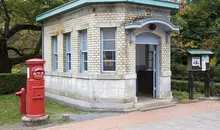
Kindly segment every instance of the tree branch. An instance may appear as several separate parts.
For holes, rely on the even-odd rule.
[[[10,58],[11,64],[12,66],[26,61],[27,60],[33,58],[41,58],[41,55],[29,54],[31,55],[26,55],[14,58]]]
[[[42,34],[41,32],[40,38],[37,44],[35,49],[34,54],[39,54],[40,50],[42,46]]]
[[[8,35],[9,31],[10,18],[7,7],[6,8],[5,0],[1,0],[1,3],[2,5],[5,18],[4,31],[5,36]]]
[[[41,58],[41,54],[40,53],[39,55],[42,44],[42,36],[41,36],[36,46],[34,53],[32,54],[25,55],[14,58],[9,59],[11,60],[11,64],[12,66],[26,61],[27,60],[33,58]]]
[[[12,50],[18,54],[20,56],[24,56],[24,54],[20,53],[21,52],[17,49],[12,47],[7,47],[7,50]]]
[[[27,30],[40,31],[42,30],[42,27],[40,26],[28,24],[19,24],[14,26],[10,29],[10,30],[7,36],[7,38],[10,38],[11,37],[19,31],[23,30]]]

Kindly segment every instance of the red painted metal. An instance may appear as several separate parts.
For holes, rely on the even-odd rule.
[[[25,88],[21,88],[21,90],[20,91],[15,93],[15,95],[20,97],[20,114],[26,114],[26,89]]]
[[[44,81],[44,77],[45,73],[44,68],[45,60],[34,58],[36,59],[31,59],[26,61],[27,71],[27,109],[26,117],[32,118],[45,116],[45,98]]]

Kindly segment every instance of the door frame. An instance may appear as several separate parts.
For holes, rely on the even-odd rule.
[[[159,75],[159,45],[157,44],[158,45],[153,45],[154,49],[153,54],[154,52],[153,59],[153,98],[157,98],[158,87]]]
[[[159,52],[159,48],[160,38],[156,35],[152,33],[148,32],[145,32],[141,33],[137,35],[136,34],[136,39],[135,43],[136,45],[140,44],[147,45],[153,45],[154,50],[153,61],[153,98],[155,98],[159,97],[159,70],[160,72],[159,67],[159,61],[160,57]],[[142,39],[139,41],[137,41],[137,38],[140,35],[146,36],[139,39]],[[150,40],[146,39],[149,37]],[[142,35],[145,34],[147,35]],[[147,40],[144,40],[145,39]],[[145,54],[146,56],[146,53]]]

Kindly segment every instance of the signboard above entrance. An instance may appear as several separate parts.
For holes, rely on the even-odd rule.
[[[210,55],[211,55],[215,54],[209,50],[201,50],[192,49],[188,50],[187,63],[188,61],[188,71],[206,71],[210,69]]]

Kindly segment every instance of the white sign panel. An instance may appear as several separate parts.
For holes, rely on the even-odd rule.
[[[201,67],[200,66],[200,57],[192,57],[192,66],[196,67],[195,66]]]
[[[30,75],[29,68],[29,67],[27,67],[27,77],[29,80],[29,73]]]
[[[206,55],[206,63],[209,63],[209,57],[210,56]]]
[[[206,56],[202,56],[202,71],[206,71]]]

